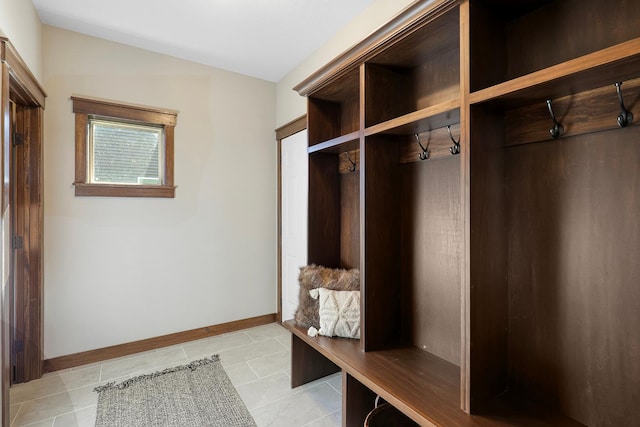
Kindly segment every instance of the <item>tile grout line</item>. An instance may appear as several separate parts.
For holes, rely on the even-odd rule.
[[[191,361],[196,359],[194,358],[206,357],[206,355],[216,354],[220,355],[220,353],[229,351],[237,349],[246,346],[253,345],[258,343],[260,342],[256,342],[250,337],[249,337],[253,342],[248,343],[230,347],[222,350],[217,351],[205,353],[196,353],[195,355],[190,357],[187,355],[188,360]]]
[[[64,391],[61,391],[45,395],[32,399],[28,399],[20,403],[21,407],[19,408],[22,409],[22,405],[27,402],[33,402],[60,394],[67,393],[71,391],[74,391],[90,387],[95,387],[99,386],[102,382],[92,382],[94,383],[89,383],[81,386],[70,388],[65,387]],[[16,413],[16,419],[18,414]]]
[[[24,404],[24,402],[22,402],[18,405],[20,405],[18,408],[14,417],[13,420],[10,421],[10,427],[13,427],[14,425],[14,424],[18,418],[20,411],[22,408]]]
[[[159,353],[173,350],[169,348],[164,348],[149,352],[145,352],[124,357],[117,360],[107,360],[97,364],[98,382],[93,381],[70,388],[66,388],[63,374],[80,372],[84,370],[95,369],[95,365],[89,364],[57,372],[65,386],[64,390],[25,400],[17,404],[16,412],[9,427],[24,427],[25,425],[20,423],[19,417],[30,412],[24,404],[37,402],[50,397],[83,389],[94,388],[106,382],[114,381],[120,378],[126,379],[132,376],[131,372],[127,375],[110,379],[105,378],[107,366],[129,360],[142,359],[146,356],[154,357]],[[245,343],[231,346],[221,351],[202,353],[207,356],[229,352],[254,345],[267,344],[272,341],[279,349],[263,354],[249,354],[251,358],[234,363],[228,366],[238,366],[255,375],[256,379],[243,383],[242,385],[262,380],[281,373],[286,377],[291,377],[285,370],[278,370],[267,375],[260,375],[256,369],[249,363],[262,359],[267,361],[277,355],[283,355],[291,350],[282,341],[291,336],[286,332],[280,335],[266,336],[261,339],[255,338],[245,331],[226,335],[239,335],[250,340]],[[67,415],[92,408],[97,408],[95,402],[94,404],[55,415],[49,418],[31,422],[29,426],[50,421],[53,426],[58,418]],[[190,343],[178,346],[180,358],[185,358],[188,364],[190,359],[186,348]],[[293,396],[297,396],[307,389],[293,390],[288,397],[277,399],[273,403],[282,401]],[[202,346],[215,345],[218,337],[213,337],[202,341]],[[138,373],[173,365],[173,364],[154,366],[138,371]],[[267,405],[262,405],[253,409],[258,409]],[[92,372],[91,376],[96,375]]]
[[[328,380],[324,382],[328,383],[326,384],[328,385],[339,394],[342,395],[342,390],[340,390],[336,389]]]
[[[252,412],[265,407],[276,404],[276,403],[287,400],[304,392],[319,386],[324,383],[320,383],[316,384],[307,388],[304,388],[294,391],[294,389],[291,389],[293,392],[290,394],[277,399],[267,403],[263,404],[252,409],[252,410],[249,411]],[[269,377],[264,377],[267,378]]]
[[[260,375],[258,373],[248,362],[249,361],[242,362],[245,363],[248,368],[257,376],[257,380],[258,380],[262,379],[267,377],[263,377]]]
[[[327,418],[335,414],[340,414],[340,417],[342,417],[341,411],[335,411],[328,414],[326,414],[303,425],[302,427],[306,427],[316,422],[325,418]]]
[[[97,410],[97,404],[93,404],[95,405],[91,405],[71,411],[59,414],[53,417],[54,418],[53,423],[54,426],[55,424],[55,420],[59,417],[75,413],[81,411],[91,408],[95,406]]]

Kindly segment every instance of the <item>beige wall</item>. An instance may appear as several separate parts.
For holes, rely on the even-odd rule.
[[[45,358],[53,357],[275,312],[276,306],[276,201],[275,84],[47,26],[43,26],[43,83],[48,93],[45,128]],[[71,93],[180,110],[175,135],[175,181],[178,186],[176,199],[143,199],[74,197],[74,118],[70,98]]]
[[[278,126],[284,125],[306,113],[306,104],[305,99],[297,94],[292,88],[338,55],[362,40],[386,23],[394,16],[411,4],[414,0],[375,0],[365,11],[332,37],[329,41],[285,76],[277,85],[277,95],[276,118]]]
[[[45,117],[45,357],[50,358],[82,351],[274,312],[276,308],[276,157],[273,129],[305,113],[306,103],[291,88],[333,58],[375,30],[409,4],[412,0],[376,0],[370,7],[276,85],[275,84],[42,25],[28,0],[0,0],[0,28],[11,40],[48,93]],[[75,198],[73,194],[73,116],[69,97],[72,93],[180,110],[176,132],[176,199]]]
[[[31,0],[0,0],[0,33],[7,37],[19,53],[36,78],[41,81],[42,72],[41,59],[41,30],[42,26],[38,16],[32,4]]]

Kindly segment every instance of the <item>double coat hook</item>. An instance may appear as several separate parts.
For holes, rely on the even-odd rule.
[[[356,164],[351,158],[348,151],[345,152],[347,160],[350,162],[350,166],[348,166],[348,171],[350,172],[354,172],[356,169]]]
[[[429,145],[430,140],[427,141],[427,145],[426,148],[421,144],[420,138],[418,132],[417,134],[416,132],[415,137],[422,151],[422,152],[418,154],[420,160],[424,160],[429,159],[430,156]]]
[[[621,89],[622,82],[616,82],[615,85],[620,105],[621,111],[617,118],[617,122],[620,128],[625,127],[633,122],[633,115],[631,111],[626,108],[624,103],[622,94]]]
[[[546,102],[548,109],[550,115],[553,121],[553,126],[549,131],[553,139],[554,138],[555,139],[561,136],[564,132],[564,127],[557,120],[554,114],[551,104],[551,100],[547,100]]]
[[[452,135],[451,130],[451,125],[448,125],[447,128],[449,136],[453,143],[453,146],[449,148],[450,153],[453,155],[459,154],[460,152],[460,138],[456,141]]]

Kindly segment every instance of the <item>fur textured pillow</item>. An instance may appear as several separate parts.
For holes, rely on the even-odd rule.
[[[320,288],[343,291],[351,291],[360,290],[360,275],[358,269],[333,269],[315,265],[300,267],[299,284],[299,304],[294,316],[295,323],[303,328],[315,327],[316,329],[320,328],[319,315],[319,301],[311,298],[309,292],[311,289]]]
[[[360,291],[337,291],[320,288],[309,291],[313,299],[319,298],[319,306],[320,328],[309,327],[308,335],[312,336],[321,335],[331,337],[337,336],[339,337],[360,339]]]

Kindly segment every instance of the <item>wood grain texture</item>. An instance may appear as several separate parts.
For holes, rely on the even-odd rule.
[[[329,112],[326,127],[338,126],[337,133],[320,142],[315,152],[339,153],[360,151],[360,251],[363,285],[362,342],[305,337],[304,331],[291,330],[315,351],[335,363],[360,384],[344,397],[344,404],[361,408],[369,390],[386,396],[397,407],[423,425],[503,425],[526,426],[563,425],[637,425],[638,345],[632,326],[638,323],[637,291],[630,282],[640,274],[621,259],[632,259],[638,251],[637,227],[630,222],[637,216],[637,149],[614,145],[638,141],[638,126],[617,129],[616,119],[620,111],[613,83],[622,80],[626,105],[640,118],[640,2],[628,0],[610,2],[569,0],[472,0],[416,2],[364,43],[333,61],[296,88],[303,93],[326,93],[329,101],[340,103],[341,80],[360,69],[359,125],[347,131],[339,122],[346,116],[343,106]],[[455,371],[439,365],[432,373],[456,384],[450,389],[433,377],[418,385],[410,382],[432,362],[413,362],[413,358],[436,357],[420,349],[424,347],[454,363]],[[550,98],[567,134],[558,141],[548,141],[551,122],[544,102]],[[431,142],[432,160],[418,162],[414,133]],[[450,157],[446,124],[461,138],[461,155]],[[442,397],[417,398],[423,389],[436,389]],[[459,209],[459,234],[456,238],[455,211]],[[343,158],[338,159],[338,173],[345,174]],[[604,153],[608,141],[618,153]],[[629,182],[616,184],[623,174]],[[359,414],[351,423],[360,424]]]
[[[470,231],[470,141],[471,137],[470,126],[470,113],[469,96],[471,89],[471,69],[472,57],[471,43],[473,26],[472,15],[472,5],[470,0],[465,0],[460,5],[460,127],[459,131],[460,149],[460,202],[462,229],[461,235],[462,241],[461,250],[459,255],[460,293],[460,340],[461,344],[460,363],[460,408],[468,414],[470,410],[470,379],[469,364],[471,343],[470,338],[470,242],[471,238]]]
[[[276,318],[275,313],[249,318],[190,330],[118,345],[48,359],[44,361],[45,372],[51,372],[66,369],[91,363],[95,363],[118,357],[121,357],[137,353],[180,344],[191,341],[237,331],[248,328],[267,324],[275,322]]]
[[[404,165],[401,170],[400,230],[401,234],[401,281],[403,285],[402,312],[411,344],[459,366],[460,362],[460,255],[462,247],[462,235],[459,157],[450,156],[446,158]]]
[[[86,183],[88,179],[87,170],[87,143],[88,121],[88,116],[85,114],[76,114],[75,117],[75,183]]]
[[[366,38],[328,63],[296,86],[294,88],[300,95],[305,96],[316,91],[320,87],[327,85],[335,78],[351,71],[362,63],[367,61],[390,46],[412,34],[416,29],[428,24],[457,5],[457,0],[438,0],[434,1],[417,1],[407,7],[386,24],[382,26]]]
[[[565,413],[586,425],[616,426],[621,425],[640,425],[640,408],[636,402],[640,373],[638,361],[640,342],[637,326],[640,322],[640,264],[636,261],[640,255],[640,227],[637,220],[640,214],[640,128],[634,127],[568,138],[560,142],[548,142],[508,148],[507,154],[509,269],[509,370],[511,387]]]
[[[360,171],[360,149],[355,149],[353,150],[347,150],[339,155],[339,174],[349,174]],[[355,167],[354,171],[349,169]],[[346,156],[348,152],[349,157]],[[359,192],[359,185],[357,190]],[[355,163],[354,166],[351,162]]]
[[[469,213],[468,222],[470,237],[468,242],[470,254],[469,275],[469,310],[470,334],[467,338],[471,344],[468,362],[469,377],[470,413],[479,413],[491,398],[507,390],[507,339],[508,317],[508,286],[506,278],[507,240],[505,234],[506,223],[504,185],[504,125],[501,115],[491,110],[474,107],[470,113],[470,124],[471,140],[469,146]]]
[[[410,135],[402,139],[399,143],[400,159],[400,163],[420,162],[429,163],[429,160],[433,160],[443,158],[450,158],[452,155],[450,148],[454,145],[446,127],[430,131],[419,133],[419,137],[422,145],[429,150],[429,158],[425,160],[421,160],[419,155],[423,152],[416,140],[415,135]],[[451,125],[451,134],[458,142],[460,139],[460,126],[458,122]]]
[[[604,87],[552,100],[552,107],[557,119],[563,125],[564,131],[562,137],[566,137],[598,132],[602,131],[619,129],[617,118],[621,111],[615,86],[611,84]],[[505,111],[506,138],[505,145],[513,145],[552,140],[549,129],[554,126],[545,102]],[[627,109],[634,113],[634,126],[640,122],[640,78],[623,82],[621,89]]]
[[[334,373],[341,369],[329,359],[326,358],[316,351],[306,342],[295,335],[292,335],[291,354],[292,354],[291,377],[291,387],[295,388],[307,383]]]
[[[15,252],[14,275],[2,286],[15,288],[14,296],[19,297],[14,301],[9,299],[9,294],[3,295],[4,315],[8,315],[9,305],[15,310],[13,319],[3,319],[14,330],[15,338],[24,342],[24,350],[16,354],[17,376],[18,381],[27,381],[42,377],[43,344],[43,237],[44,233],[42,148],[43,138],[43,115],[46,93],[10,42],[2,38],[0,52],[2,59],[2,82],[0,86],[2,98],[2,130],[3,160],[5,181],[3,188],[3,213],[11,197],[12,213],[10,231],[23,237],[23,247]],[[8,396],[4,393],[10,379],[8,334],[3,329],[3,406],[3,426],[8,416]],[[18,146],[16,151],[11,148],[13,131],[23,133],[24,145]],[[13,124],[9,124],[10,116],[8,106],[11,99],[14,103]],[[11,195],[6,177],[11,177]],[[13,248],[5,247],[7,257]],[[9,242],[12,236],[6,236]]]
[[[28,301],[29,278],[28,269],[28,255],[24,248],[24,238],[28,238],[28,221],[25,217],[29,210],[27,201],[28,195],[28,186],[25,190],[25,156],[29,150],[25,149],[25,145],[12,145],[10,149],[11,210],[10,231],[11,237],[18,236],[23,237],[23,247],[14,249],[11,255],[13,280],[11,294],[12,312],[11,316],[12,374],[12,384],[25,382],[25,350],[17,351],[16,342],[23,341],[27,335],[26,327],[29,320],[24,314],[28,313],[26,301]],[[11,102],[11,133],[20,133],[26,138],[25,132],[26,124],[26,107]]]
[[[16,383],[27,382],[41,377],[44,371],[42,367],[44,343],[43,326],[43,252],[44,230],[43,201],[42,112],[42,108],[16,105],[14,131],[23,134],[24,144],[13,147],[12,159],[13,201],[13,216],[12,226],[14,235],[22,237],[23,242],[22,247],[14,251],[14,303],[15,311],[13,327],[14,339],[24,343],[23,349],[15,354],[16,375],[14,379]]]
[[[562,63],[473,92],[469,97],[472,104],[490,101],[512,108],[524,106],[550,98],[554,99],[581,92],[616,82],[637,78],[637,71],[640,66],[640,37]]]
[[[505,426],[534,427],[579,427],[580,424],[538,406],[515,399],[499,399],[482,415],[468,415],[459,408],[459,367],[415,347],[400,348],[378,351],[362,352],[358,341],[344,338],[308,337],[305,330],[296,326],[292,320],[282,324],[293,333],[294,337],[307,344],[310,350],[334,363],[347,374],[369,390],[383,398],[422,426],[490,427]],[[355,394],[356,404],[367,394],[360,391]]]
[[[340,175],[340,246],[340,265],[344,268],[360,268],[360,193],[359,189],[360,183],[360,176],[359,172],[354,172]]]
[[[336,154],[314,153],[309,156],[309,181],[308,210],[308,250],[307,263],[333,268],[340,268],[340,245],[341,241],[340,232],[341,215],[340,206],[340,193],[341,189],[338,170],[338,159]]]
[[[440,105],[458,101],[459,97],[459,50],[453,48],[434,57],[429,57],[414,68],[400,68],[396,66],[389,66],[369,65],[367,69],[366,94],[366,127],[370,127],[411,113]]]
[[[467,54],[464,59],[469,61],[469,91],[477,91],[505,81],[507,78],[506,25],[503,19],[490,9],[475,1],[470,3],[468,20],[466,24],[469,32],[466,42]]]
[[[309,145],[312,146],[359,130],[360,111],[359,104],[360,82],[358,69],[356,69],[336,81],[331,85],[315,93],[308,98],[309,136]]]
[[[342,427],[359,426],[363,425],[367,415],[374,407],[376,394],[347,373],[342,373],[343,384],[342,388],[343,402]]]
[[[428,21],[428,25],[414,25],[410,33],[387,48],[366,60],[369,63],[415,70],[424,67],[425,63],[433,62],[435,58],[442,58],[442,66],[449,62],[446,58],[452,51],[457,51],[459,47],[459,19],[458,8],[454,7],[437,13]],[[454,62],[458,63],[456,58]]]
[[[326,140],[322,142],[315,144],[309,146],[308,151],[309,154],[318,152],[331,153],[341,153],[345,151],[351,151],[359,148],[359,143],[360,131],[355,131],[350,133]]]
[[[309,98],[307,103],[308,105],[307,109],[309,118],[308,135],[309,146],[311,147],[329,140],[343,136],[349,132],[342,132],[341,123],[341,107],[339,103],[318,99]]]
[[[415,110],[413,107],[415,97],[412,83],[410,70],[404,69],[397,67],[383,66],[372,64],[365,64],[365,127],[369,127],[376,124],[398,117]]]
[[[80,183],[76,182],[74,185],[76,196],[111,197],[141,197],[164,198],[175,198],[176,186],[154,185],[126,185],[104,184],[94,184]]]
[[[81,114],[104,116],[114,118],[119,118],[167,126],[176,126],[178,111],[169,109],[147,106],[97,98],[74,95],[70,97],[73,102],[73,112]]]
[[[361,151],[361,173],[365,173],[360,204],[364,220],[363,228],[364,232],[363,243],[364,258],[361,279],[364,284],[362,299],[363,309],[361,314],[363,323],[362,339],[364,351],[377,350],[397,345],[407,339],[402,336],[401,321],[401,304],[402,284],[400,278],[400,211],[398,145],[393,137],[377,135],[367,139]]]
[[[10,41],[3,37],[0,41],[1,49],[0,47],[1,61],[7,64],[12,88],[13,96],[19,98],[19,102],[24,105],[45,107],[45,103],[46,93],[40,84]]]
[[[276,140],[281,140],[286,138],[307,128],[307,115],[305,114],[281,126],[275,130],[276,134]]]
[[[91,98],[72,96],[73,108],[75,115],[75,179],[74,183],[76,196],[119,197],[144,197],[175,198],[174,172],[175,128],[178,111],[137,105],[121,103],[114,101]],[[154,124],[162,126],[164,133],[163,173],[164,173],[162,185],[137,185],[99,184],[91,183],[87,170],[89,155],[88,128],[90,117],[96,115],[118,120],[141,122],[145,124]]]
[[[640,2],[633,0],[618,0],[614,2],[574,0],[550,1],[536,9],[509,22],[506,35],[508,64],[507,69],[507,78],[512,79],[611,47],[629,40],[640,37]]]
[[[0,209],[0,219],[3,225],[10,217],[10,187],[11,183],[10,176],[10,147],[11,143],[10,134],[10,89],[9,69],[5,62],[0,62],[0,148],[2,160],[0,164],[2,180],[2,185]],[[1,425],[9,425],[10,413],[9,389],[11,376],[10,328],[11,318],[11,304],[10,293],[13,277],[10,271],[6,271],[3,265],[2,270],[0,292],[1,317],[0,328],[1,349],[0,360],[1,365],[0,388],[2,409],[1,420]],[[2,254],[10,254],[12,250],[10,242],[11,238],[3,231],[1,235]],[[4,56],[6,44],[1,42],[0,47]]]

